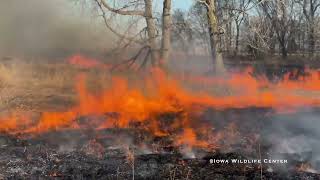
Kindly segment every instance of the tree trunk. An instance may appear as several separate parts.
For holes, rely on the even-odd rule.
[[[217,17],[216,12],[215,0],[206,0],[207,8],[207,14],[209,29],[210,41],[211,53],[213,61],[215,73],[219,74],[223,74],[225,71],[223,60],[223,59],[220,41],[218,40],[220,39],[219,37],[220,35],[218,31],[218,21]]]
[[[235,48],[235,55],[238,55],[239,49],[239,41],[240,31],[240,27],[237,23],[236,28],[236,33]]]
[[[287,58],[287,49],[284,42],[280,42],[280,45],[282,58],[285,58],[283,59]]]
[[[226,50],[228,55],[230,55],[232,44],[232,21],[229,21],[226,25]]]
[[[315,49],[315,37],[314,33],[315,35],[315,31],[314,24],[312,23],[310,23],[310,27],[309,32],[310,30],[308,38],[309,44],[309,52],[311,57],[313,57]]]
[[[302,33],[302,56],[305,56],[306,51],[305,53],[306,50],[305,48],[306,40],[305,33]]]
[[[320,2],[318,2],[310,0],[310,6],[309,13],[309,17],[307,17],[307,18],[309,22],[309,32],[308,36],[309,46],[309,53],[310,57],[313,57],[315,49],[315,27],[316,25],[315,20],[316,12],[318,7],[316,6],[320,5],[320,4],[316,4]]]
[[[151,64],[156,67],[158,59],[157,54],[156,31],[156,26],[154,21],[152,4],[152,0],[144,0],[145,2],[145,17],[147,26],[148,40],[148,45],[150,46],[151,56]]]
[[[163,6],[162,25],[162,36],[161,55],[161,60],[167,63],[168,60],[170,55],[171,45],[171,28],[172,24],[171,9],[171,0],[164,0],[163,2]]]

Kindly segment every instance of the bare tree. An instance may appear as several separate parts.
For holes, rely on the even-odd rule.
[[[131,16],[140,16],[145,18],[146,24],[146,31],[148,35],[147,42],[150,49],[149,53],[151,57],[151,62],[154,67],[160,64],[158,54],[159,49],[157,47],[157,26],[156,28],[153,6],[153,0],[143,0],[142,4],[141,0],[130,2],[136,5],[143,4],[143,9],[144,10],[125,10],[131,6],[127,5],[121,8],[117,8],[111,7],[107,1],[103,0],[95,0],[98,4],[102,4],[106,9],[112,12],[120,15]],[[160,59],[166,61],[169,59],[171,44],[170,38],[172,22],[171,10],[172,10],[171,6],[172,2],[171,0],[163,0],[162,24],[162,35],[160,53]]]
[[[314,55],[316,40],[315,34],[316,24],[316,13],[320,6],[320,0],[296,0],[296,2],[300,4],[303,10],[303,13],[305,17],[306,21],[308,25],[308,41],[309,47],[308,47],[310,55],[312,56]]]
[[[170,51],[171,47],[171,39],[170,41],[171,33],[172,22],[171,9],[171,0],[164,0],[163,3],[162,22],[162,35],[161,56],[161,60],[167,61],[169,58]]]
[[[285,58],[288,56],[287,47],[289,36],[292,26],[294,14],[294,2],[291,0],[267,0],[269,1],[264,1],[260,4],[266,16],[270,21],[273,28],[276,34],[279,44],[281,51],[282,57]]]
[[[254,57],[255,59],[263,57],[266,53],[271,52],[272,52],[274,42],[275,42],[273,37],[274,31],[268,18],[267,18],[258,12],[258,16],[247,18],[244,22],[244,30],[243,34],[245,37],[244,44],[246,45],[246,49],[249,54],[250,55]]]
[[[220,6],[219,10],[223,12],[219,14],[221,16],[223,20],[223,24],[221,23],[222,27],[223,25],[225,30],[224,39],[224,46],[227,53],[229,55],[232,47],[233,35],[233,24],[232,20],[234,15],[233,12],[234,1],[232,0],[224,0],[222,1],[220,0]],[[219,3],[218,4],[219,6]]]
[[[209,54],[211,53],[210,43],[210,39],[208,31],[209,30],[208,26],[207,15],[207,10],[203,3],[197,2],[190,8],[189,12],[189,16],[188,20],[190,23],[190,30],[191,28],[193,38],[195,42],[195,46],[199,48],[199,47],[203,49],[202,53]]]
[[[234,54],[237,55],[239,51],[239,44],[240,32],[240,28],[243,22],[245,17],[248,16],[247,11],[248,8],[252,0],[232,0],[231,3],[231,7],[230,12],[231,10],[232,15],[235,25],[236,32],[235,37],[235,49]]]
[[[153,15],[153,1],[151,0],[143,0],[143,8],[142,9],[138,8],[138,10],[130,8],[133,6],[135,8],[139,7],[142,3],[140,0],[129,3],[126,5],[120,8],[116,8],[111,6],[107,1],[103,0],[94,0],[98,5],[101,9],[103,13],[104,13],[104,9],[102,7],[113,13],[126,16],[139,16],[144,18],[146,22],[146,28],[145,28],[148,35],[147,42],[147,46],[149,50],[148,54],[147,52],[147,57],[149,53],[151,57],[151,61],[152,65],[156,65],[158,57],[157,56],[157,45],[156,41],[157,33],[156,27]],[[122,38],[124,38],[124,36],[118,33],[117,30],[111,28],[108,24],[108,20],[104,17],[105,23],[110,30]],[[145,47],[141,48],[145,50]]]
[[[193,38],[199,33],[194,31],[191,26],[192,22],[187,15],[187,13],[179,9],[178,9],[174,11],[173,16],[173,22],[171,38],[173,48],[175,48],[181,50],[186,53],[189,53],[189,47],[193,45]]]
[[[220,28],[218,20],[218,11],[217,4],[216,0],[200,0],[198,1],[202,3],[206,6],[208,23],[208,30],[210,38],[211,55],[213,59],[214,68],[216,73],[218,74],[222,74],[226,71],[225,70],[223,59],[223,55],[221,42],[220,40],[223,33]]]
[[[158,58],[157,53],[156,32],[156,26],[154,21],[153,12],[153,4],[152,0],[144,0],[145,4],[145,9],[144,16],[146,20],[148,36],[149,40],[148,39],[151,53],[151,62],[153,66],[157,65],[157,62],[156,62]]]
[[[240,47],[247,50],[257,58],[263,55],[272,55],[281,54],[283,58],[287,57],[289,53],[297,53],[299,50],[304,52],[305,44],[308,44],[309,50],[309,54],[313,55],[315,51],[317,39],[317,11],[320,6],[320,0],[195,0],[195,2],[188,12],[179,11],[175,10],[172,16],[172,0],[162,0],[163,8],[159,16],[155,17],[156,11],[153,6],[156,3],[152,0],[125,0],[118,4],[116,0],[91,0],[99,5],[101,10],[108,12],[112,15],[119,14],[116,17],[126,16],[131,18],[145,20],[146,27],[137,34],[133,34],[128,32],[120,33],[118,29],[114,28],[109,24],[115,21],[104,18],[106,26],[119,37],[122,42],[127,43],[126,46],[132,42],[139,44],[141,48],[139,52],[146,56],[142,64],[145,65],[148,58],[153,66],[161,65],[160,60],[167,62],[170,57],[171,48],[182,48],[183,51],[189,53],[188,48],[193,46],[194,52],[211,55],[214,71],[219,74],[223,74],[225,70],[224,63],[224,58],[228,52],[232,52],[238,56]],[[161,23],[155,19],[161,19]],[[141,28],[140,24],[135,27]],[[133,24],[134,20],[129,22]],[[140,39],[137,39],[139,34]]]

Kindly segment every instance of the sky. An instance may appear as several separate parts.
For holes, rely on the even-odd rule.
[[[173,9],[177,9],[188,10],[191,6],[194,1],[195,0],[172,0],[172,5]],[[162,10],[162,6],[163,0],[155,0],[154,3],[155,3],[155,7],[156,11],[160,11]]]
[[[177,9],[177,8],[186,10],[190,8],[189,7],[192,5],[192,1],[194,0],[173,0],[173,8]]]

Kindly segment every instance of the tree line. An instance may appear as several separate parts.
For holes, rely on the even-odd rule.
[[[213,69],[218,73],[224,73],[224,57],[250,56],[256,59],[275,56],[285,59],[291,56],[306,56],[311,59],[315,59],[318,53],[319,25],[319,16],[320,0],[194,0],[192,7],[188,10],[172,9],[173,0],[162,0],[162,10],[157,10],[154,0],[125,0],[121,1],[97,0],[90,0],[94,5],[103,19],[106,27],[119,37],[119,44],[120,49],[135,45],[140,47],[139,53],[127,62],[132,63],[143,54],[143,61],[142,66],[146,66],[149,62],[153,66],[158,66],[170,59],[170,55],[173,51],[176,52],[210,55],[213,63]],[[114,16],[124,17],[130,20],[126,31],[121,31],[117,28],[113,27]]]

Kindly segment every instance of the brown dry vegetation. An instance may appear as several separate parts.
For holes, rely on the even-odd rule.
[[[53,63],[34,61],[29,62],[18,60],[9,61],[0,63],[0,108],[1,112],[4,112],[15,109],[20,111],[35,111],[39,112],[45,110],[53,111],[63,109],[75,103],[76,99],[76,95],[74,87],[77,76],[80,72],[85,72],[90,80],[91,81],[104,81],[107,76],[108,72],[96,69],[85,70],[70,65],[66,63]],[[90,83],[90,89],[98,89],[99,84],[103,83]]]

